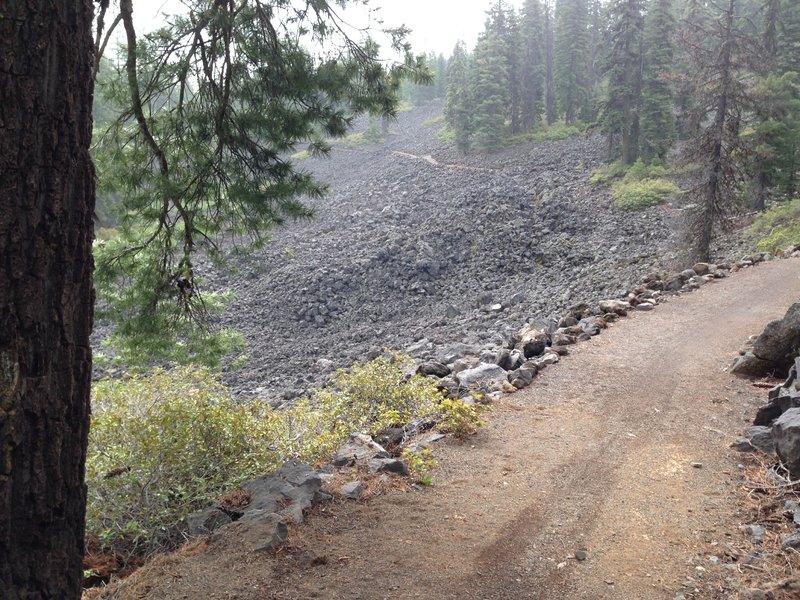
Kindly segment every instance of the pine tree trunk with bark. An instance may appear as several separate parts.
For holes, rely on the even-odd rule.
[[[22,598],[69,600],[81,597],[85,501],[84,469],[89,419],[91,352],[89,341],[93,312],[92,255],[94,175],[90,157],[92,92],[92,0],[65,2],[49,0],[0,0],[0,598],[11,600]]]

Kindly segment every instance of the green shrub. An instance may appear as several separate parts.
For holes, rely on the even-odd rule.
[[[621,179],[627,171],[627,166],[618,161],[592,171],[589,180],[593,185],[607,184],[616,179]]]
[[[401,457],[407,464],[411,475],[419,483],[423,485],[432,485],[433,481],[430,471],[436,467],[438,463],[434,458],[430,449],[424,448],[414,451],[407,449],[402,452]]]
[[[453,129],[446,125],[437,132],[437,138],[441,141],[447,143],[456,143],[456,133]]]
[[[619,161],[610,164],[604,167],[599,168],[592,172],[590,178],[590,182],[595,185],[604,184],[608,184],[616,180],[622,179],[627,182],[641,181],[647,179],[654,179],[666,176],[670,171],[660,163],[645,164],[640,158],[632,165],[626,165]]]
[[[530,136],[533,141],[556,140],[562,140],[577,136],[583,135],[583,128],[579,125],[567,125],[563,123],[555,123],[539,131],[535,132]]]
[[[435,381],[415,374],[413,358],[391,354],[335,374],[330,388],[317,391],[287,410],[275,411],[263,402],[243,404],[232,399],[227,389],[207,370],[192,368],[153,371],[150,375],[103,381],[95,385],[87,467],[88,498],[87,533],[117,555],[144,554],[176,545],[182,538],[185,517],[239,486],[244,480],[269,473],[292,457],[311,464],[326,459],[355,431],[374,433],[389,426],[402,426],[417,418],[433,419],[444,404]]]
[[[617,207],[623,209],[637,209],[652,206],[668,200],[680,191],[676,184],[661,179],[628,180],[624,179],[612,185],[612,196]]]
[[[800,243],[800,198],[788,202],[775,205],[757,217],[753,224],[749,227],[749,232],[758,238],[756,244],[758,250],[772,253]]]
[[[263,404],[244,405],[233,401],[227,391],[206,369],[184,368],[170,371],[157,369],[149,375],[100,382],[95,385],[86,477],[88,487],[87,532],[116,554],[140,554],[175,545],[180,539],[183,519],[192,511],[203,508],[250,477],[270,471],[281,464],[281,457],[270,448],[276,414]]]
[[[442,415],[440,426],[442,430],[450,433],[455,437],[462,440],[474,433],[484,424],[481,418],[482,414],[488,411],[488,406],[476,403],[468,403],[458,399],[448,399],[442,401],[440,404]]]
[[[374,433],[388,427],[403,425],[416,418],[433,416],[443,398],[434,380],[414,374],[416,365],[413,359],[407,356],[389,353],[365,364],[357,364],[349,370],[340,370],[332,377],[332,387],[316,391],[302,405],[309,410],[320,411],[332,417],[332,428],[336,427],[337,421],[347,424],[348,431],[344,432],[344,440],[353,430]]]

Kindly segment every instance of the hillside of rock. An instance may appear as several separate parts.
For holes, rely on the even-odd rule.
[[[622,294],[648,272],[679,266],[678,210],[662,206],[631,213],[614,209],[607,191],[589,184],[589,173],[603,164],[605,144],[600,136],[518,144],[493,154],[461,155],[437,137],[441,105],[431,105],[400,114],[384,144],[350,146],[338,144],[329,158],[299,159],[299,165],[330,185],[327,197],[311,203],[317,211],[314,219],[292,223],[275,231],[271,243],[249,256],[235,258],[236,274],[214,274],[208,284],[233,289],[236,295],[220,322],[240,329],[247,337],[249,361],[244,367],[226,372],[226,381],[241,394],[266,398],[276,405],[320,383],[328,372],[392,346],[423,358],[468,347],[477,350],[500,343],[527,321],[544,320],[579,302],[590,302]]]

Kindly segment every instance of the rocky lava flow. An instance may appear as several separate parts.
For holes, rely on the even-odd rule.
[[[599,137],[519,144],[491,155],[460,155],[436,137],[441,106],[432,105],[401,114],[385,144],[336,147],[329,159],[304,159],[298,164],[331,185],[327,197],[315,202],[316,218],[277,229],[269,245],[249,256],[236,258],[236,275],[214,274],[209,284],[233,289],[237,296],[221,319],[223,325],[239,328],[247,337],[249,360],[244,367],[226,373],[227,382],[239,393],[264,397],[277,405],[320,383],[331,369],[365,358],[387,347],[399,348],[421,357],[434,355],[441,348],[458,342],[478,351],[503,342],[524,323],[555,315],[578,302],[619,296],[649,271],[676,266],[674,219],[662,206],[630,213],[614,209],[607,192],[588,183],[589,173],[603,163],[604,143]]]

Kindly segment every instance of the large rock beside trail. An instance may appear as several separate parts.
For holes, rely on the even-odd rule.
[[[526,324],[512,337],[511,346],[521,351],[526,359],[542,355],[550,342],[548,334],[540,329],[530,324]]]
[[[279,513],[290,518],[296,523],[303,523],[303,511],[313,504],[315,497],[321,486],[321,479],[318,473],[309,466],[302,464],[287,463],[273,474],[247,482],[241,487],[250,492],[251,499],[245,512],[245,516],[252,511],[263,511]]]
[[[781,415],[775,422],[772,429],[772,435],[775,445],[775,450],[778,456],[784,464],[789,470],[794,480],[800,477],[800,408],[791,408]]]
[[[783,373],[790,367],[794,358],[800,349],[800,303],[794,303],[782,319],[770,322],[755,342],[751,351],[738,358],[730,370],[734,373],[747,376],[762,376],[772,373]]]
[[[235,540],[237,547],[249,552],[264,552],[274,550],[288,538],[288,528],[281,515],[265,510],[255,510],[247,513],[237,521],[226,525],[217,530],[217,535],[224,535]]]
[[[374,441],[369,435],[357,433],[351,435],[347,443],[336,451],[332,460],[333,465],[338,467],[351,466],[359,462],[367,461],[374,458],[388,458],[390,455],[382,446]]]
[[[507,371],[501,367],[495,364],[487,364],[483,363],[474,368],[468,369],[455,374],[455,378],[462,387],[469,387],[492,384],[505,381],[507,377]]]

